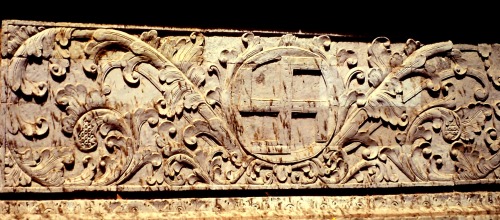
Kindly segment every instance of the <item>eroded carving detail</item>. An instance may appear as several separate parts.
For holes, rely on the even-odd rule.
[[[468,194],[454,193],[440,193],[432,195],[422,194],[394,195],[318,197],[314,196],[292,197],[218,198],[187,198],[140,200],[111,200],[107,199],[95,200],[61,200],[27,201],[20,200],[6,201],[0,201],[0,214],[7,218],[47,217],[52,218],[100,218],[104,216],[111,218],[162,218],[175,219],[198,218],[274,218],[278,217],[285,218],[299,217],[303,219],[360,218],[416,218],[433,218],[466,217],[484,219],[496,218],[499,213],[499,194],[493,192],[469,193]]]
[[[9,45],[3,55],[8,67],[4,74],[8,104],[5,172],[6,188],[46,186],[50,187],[139,185],[170,188],[194,185],[201,188],[233,187],[349,187],[358,184],[413,184],[417,182],[448,181],[454,183],[479,180],[498,181],[500,160],[497,126],[500,115],[498,71],[500,49],[495,45],[484,44],[472,45],[454,44],[450,41],[426,44],[410,39],[404,43],[391,43],[387,37],[376,38],[370,43],[335,42],[328,36],[299,37],[289,34],[274,38],[262,38],[251,33],[243,33],[241,38],[229,37],[225,39],[204,36],[200,31],[187,36],[165,36],[154,30],[135,35],[122,30],[70,28],[29,28],[22,32],[8,29]],[[217,45],[221,40],[228,41],[229,49]]]

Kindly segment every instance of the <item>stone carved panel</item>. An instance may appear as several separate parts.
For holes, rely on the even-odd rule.
[[[500,139],[498,135],[500,112],[500,47],[496,44],[462,44],[451,40],[442,42],[422,42],[411,38],[404,42],[392,42],[384,36],[366,42],[330,35],[220,31],[131,28],[116,26],[4,21],[2,28],[2,119],[3,123],[0,192],[25,191],[124,190],[251,189],[388,187],[498,183],[500,176]]]

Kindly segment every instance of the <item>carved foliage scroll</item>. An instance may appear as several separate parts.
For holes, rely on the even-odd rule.
[[[202,188],[234,187],[347,187],[359,184],[410,184],[446,181],[455,183],[480,180],[497,181],[500,175],[499,139],[497,132],[500,115],[498,62],[500,51],[497,45],[482,44],[476,45],[455,44],[450,41],[425,44],[412,39],[402,43],[392,43],[384,36],[365,43],[335,42],[328,35],[300,37],[289,34],[272,38],[243,32],[240,38],[207,36],[200,32],[194,32],[187,36],[162,35],[153,29],[138,35],[115,29],[45,28],[9,26],[7,40],[4,44],[3,61],[8,63],[3,75],[7,97],[5,173],[6,187],[61,187],[134,185],[171,188],[195,185]],[[216,43],[227,40],[226,46]]]

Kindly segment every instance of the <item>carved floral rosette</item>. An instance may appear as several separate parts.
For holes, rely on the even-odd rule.
[[[35,26],[4,22],[2,30],[2,113],[5,121],[2,180],[3,191],[46,189],[103,189],[107,187],[141,187],[145,189],[223,189],[326,188],[377,186],[387,187],[481,183],[497,183],[500,176],[500,140],[497,133],[500,116],[500,50],[497,44],[465,44],[450,42],[420,42],[415,39],[394,43],[385,37],[379,37],[370,42],[355,42],[351,39],[325,35],[260,33],[242,32],[238,36],[224,32],[183,31],[81,26],[67,27],[56,25]]]

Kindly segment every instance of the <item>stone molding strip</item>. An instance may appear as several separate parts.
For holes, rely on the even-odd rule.
[[[265,218],[282,219],[294,218],[305,219],[336,219],[359,218],[382,219],[399,219],[403,218],[418,219],[434,218],[444,219],[456,217],[462,218],[485,219],[497,218],[500,213],[500,194],[496,192],[481,192],[465,193],[456,192],[452,193],[419,194],[348,196],[327,196],[273,197],[194,198],[157,199],[135,200],[126,199],[80,200],[50,200],[38,201],[30,200],[26,201],[20,200],[0,201],[0,214],[9,219],[104,219],[230,219],[261,219]]]

